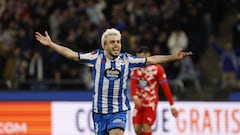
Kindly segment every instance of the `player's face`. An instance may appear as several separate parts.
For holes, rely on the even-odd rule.
[[[106,44],[104,45],[104,49],[106,52],[107,57],[111,59],[113,59],[119,56],[119,55],[121,51],[121,43],[120,39],[121,40],[119,36],[115,35],[111,35],[107,37]]]

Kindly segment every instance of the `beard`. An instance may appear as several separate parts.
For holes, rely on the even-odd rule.
[[[120,53],[115,54],[117,53],[110,53],[111,57],[115,58],[119,56]]]
[[[113,59],[114,59],[120,55],[120,50],[114,50],[116,51],[112,50],[105,50],[105,52],[108,57],[108,58]]]
[[[115,50],[111,50],[109,53],[111,57],[115,58],[119,56],[120,54],[120,50],[116,51],[118,50],[113,51]]]

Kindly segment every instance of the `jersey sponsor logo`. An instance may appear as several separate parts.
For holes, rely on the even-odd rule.
[[[104,75],[107,79],[111,80],[115,80],[120,78],[121,72],[121,71],[115,68],[111,67],[112,68],[109,68],[104,71]]]
[[[139,87],[144,88],[147,86],[148,86],[148,81],[143,79],[140,79],[138,82]]]
[[[119,59],[117,62],[118,65],[124,65],[125,64],[123,59]]]
[[[6,122],[0,122],[0,135],[7,134],[27,134],[28,132],[28,126],[27,122],[16,122],[8,121]]]

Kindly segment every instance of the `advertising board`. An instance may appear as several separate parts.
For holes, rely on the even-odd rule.
[[[5,102],[0,102],[0,135],[94,135],[93,127],[91,106],[93,105],[88,101],[64,101],[42,102],[33,101],[9,102],[3,101]],[[174,104],[179,111],[179,116],[176,120],[171,114],[168,102],[159,102],[158,106],[156,123],[153,126],[153,135],[225,135],[240,135],[240,102],[179,102],[179,101]],[[126,135],[135,135],[132,123],[133,108],[127,115],[128,119],[125,132]]]
[[[0,135],[51,135],[52,131],[51,126],[51,102],[0,102]]]
[[[212,135],[240,135],[240,103],[236,102],[176,102],[176,106],[179,111],[179,117],[176,119],[172,117],[168,102],[159,102],[157,115],[157,119],[153,127],[153,135]],[[91,102],[53,102],[52,109],[53,113],[52,117],[53,135],[94,135],[91,111]],[[132,109],[128,114],[128,121],[125,133],[127,135],[134,135],[134,132],[132,124]]]

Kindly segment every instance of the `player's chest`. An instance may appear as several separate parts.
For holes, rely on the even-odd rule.
[[[102,61],[99,63],[97,63],[96,70],[98,72],[106,78],[106,79],[111,80],[116,80],[121,78],[123,74],[127,67],[127,63],[122,60],[118,60],[114,61],[106,60],[107,61]]]
[[[154,66],[148,66],[144,68],[139,68],[136,72],[136,73],[139,78],[143,78],[147,80],[151,80],[156,78],[158,71],[156,67]]]

